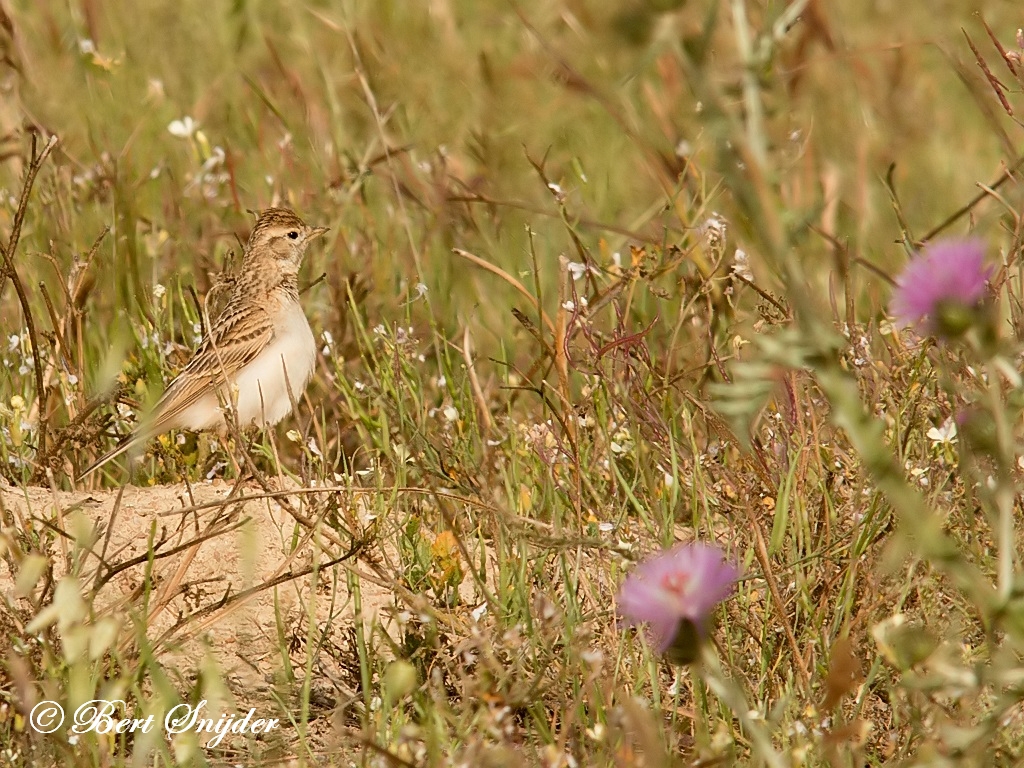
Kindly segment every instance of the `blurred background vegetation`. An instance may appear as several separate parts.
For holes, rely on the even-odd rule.
[[[201,333],[199,304],[237,257],[253,220],[247,210],[282,204],[331,231],[303,266],[304,306],[323,348],[306,403],[278,431],[280,454],[302,484],[339,480],[351,468],[377,468],[388,486],[451,490],[538,524],[551,538],[522,538],[517,523],[468,507],[472,524],[462,531],[445,510],[395,494],[378,503],[404,567],[393,576],[406,588],[467,612],[472,604],[456,589],[474,564],[459,559],[493,546],[504,609],[486,635],[498,656],[523,642],[538,653],[516,669],[547,681],[527,697],[495,668],[468,689],[514,699],[515,732],[481,737],[497,750],[528,745],[537,764],[675,764],[671,755],[730,762],[762,759],[708,689],[663,667],[639,644],[620,647],[610,602],[622,570],[637,553],[695,535],[725,541],[753,573],[723,619],[721,653],[792,759],[876,765],[941,747],[942,720],[1006,714],[982,697],[975,713],[900,692],[897,667],[871,633],[896,609],[970,624],[973,608],[941,578],[916,586],[894,566],[872,572],[893,527],[881,498],[811,382],[779,365],[757,375],[718,412],[711,385],[730,381],[729,367],[804,308],[847,340],[843,360],[908,470],[939,473],[925,492],[955,509],[965,490],[948,476],[952,450],[923,437],[952,413],[951,396],[929,367],[942,357],[900,345],[883,324],[890,282],[919,242],[988,186],[1001,185],[949,224],[945,233],[978,232],[1016,270],[1021,202],[1016,167],[1023,99],[1002,54],[1018,50],[1019,8],[1007,2],[620,0],[365,2],[4,0],[0,41],[0,231],[8,242],[34,139],[60,138],[36,180],[13,261],[37,327],[34,347],[11,276],[0,278],[1,476],[70,490],[72,473],[101,453],[178,371]],[[357,721],[363,735],[388,747],[409,721],[431,731],[428,756],[486,754],[471,737],[494,725],[456,691],[460,658],[447,659],[448,688],[433,686],[430,669],[444,665],[426,636],[410,631],[402,647],[355,643],[367,711],[384,666],[402,651],[420,670],[417,708]],[[227,473],[221,448],[190,439],[156,441],[135,482],[155,483]],[[866,677],[855,695],[829,677],[836,641],[852,636]],[[538,595],[565,610],[563,629],[531,625]],[[849,729],[812,726],[825,689],[827,706],[847,712]],[[618,657],[615,670],[587,677],[589,642]],[[563,710],[578,728],[570,737],[549,723]],[[969,532],[973,509],[952,512],[952,527]],[[523,623],[533,632],[525,642],[502,633]],[[989,541],[980,533],[970,544],[984,563]],[[635,693],[651,705],[651,717],[629,707]],[[1012,755],[1013,729],[991,741]],[[1004,312],[1016,321],[1019,280]],[[113,466],[99,484],[124,481]],[[616,739],[600,729],[626,723]]]
[[[20,101],[24,122],[61,139],[30,214],[23,249],[55,258],[23,261],[41,279],[54,280],[110,226],[93,266],[86,343],[106,349],[105,336],[152,312],[151,285],[186,280],[204,291],[251,222],[245,210],[282,202],[335,229],[328,249],[311,256],[307,276],[327,275],[327,284],[307,298],[311,317],[331,329],[346,272],[365,274],[375,287],[367,300],[374,321],[395,315],[395,298],[421,281],[430,289],[431,318],[448,334],[471,321],[486,352],[516,341],[508,310],[516,298],[508,286],[451,255],[455,245],[518,275],[535,271],[552,312],[559,254],[574,254],[558,202],[530,164],[543,162],[545,177],[564,192],[564,214],[601,269],[633,242],[680,248],[689,255],[671,275],[677,280],[707,271],[694,230],[715,210],[723,214],[766,288],[774,285],[744,219],[732,215],[736,190],[725,184],[741,161],[723,106],[742,114],[742,74],[728,4],[653,2],[595,3],[307,3],[300,7],[241,1],[223,5],[186,2],[12,4],[16,35],[8,53],[20,73],[7,108]],[[908,9],[897,3],[847,3],[835,8],[814,2],[752,72],[764,94],[763,132],[788,216],[818,224],[854,252],[889,272],[900,263],[900,229],[883,182],[890,164],[906,223],[914,235],[928,230],[975,193],[975,183],[995,178],[1013,146],[1006,121],[974,65],[961,28],[986,44],[979,14],[1011,45],[1014,9],[1003,3],[954,3]],[[810,237],[800,251],[816,288],[824,290],[833,248],[822,237]],[[787,4],[758,2],[748,9],[751,27],[769,33]],[[7,199],[17,195],[19,163],[7,161],[2,169]],[[174,138],[166,127],[188,116],[203,134]],[[675,309],[640,293],[640,319]],[[18,331],[18,311],[7,293],[3,305],[3,327]],[[880,308],[878,291],[859,309],[867,319]],[[93,355],[86,367],[93,376],[103,356]]]

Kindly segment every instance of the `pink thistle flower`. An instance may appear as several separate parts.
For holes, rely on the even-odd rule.
[[[706,635],[710,616],[717,604],[730,594],[739,576],[739,567],[725,559],[722,550],[712,545],[694,543],[678,545],[651,558],[637,566],[624,582],[618,596],[619,614],[631,625],[647,623],[650,639],[660,654],[668,654],[670,660],[688,663],[696,658],[697,645]]]
[[[948,239],[930,243],[909,262],[897,280],[897,287],[893,293],[890,308],[898,327],[919,326],[926,332],[951,337],[964,330],[971,321],[963,312],[974,309],[986,294],[986,282],[993,269],[984,265],[984,244],[979,239]]]

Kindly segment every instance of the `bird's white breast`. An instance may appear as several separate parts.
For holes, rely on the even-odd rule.
[[[292,401],[298,402],[314,371],[316,352],[316,344],[306,316],[297,302],[285,309],[275,328],[274,337],[268,346],[250,363],[239,372],[233,382],[237,388],[237,414],[239,426],[244,426],[250,423],[274,425],[292,410]],[[291,387],[291,397],[286,383]]]

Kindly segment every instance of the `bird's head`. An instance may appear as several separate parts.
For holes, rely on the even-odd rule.
[[[262,260],[266,258],[275,263],[278,269],[285,273],[296,273],[309,244],[316,238],[328,231],[327,227],[309,226],[292,211],[282,208],[269,208],[259,212],[257,221],[250,235],[246,248],[246,253],[249,258]]]

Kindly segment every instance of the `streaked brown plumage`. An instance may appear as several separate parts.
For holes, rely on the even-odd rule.
[[[261,211],[245,247],[243,259],[226,304],[188,364],[171,383],[146,420],[117,447],[98,459],[79,476],[84,477],[104,464],[152,437],[173,429],[203,430],[224,427],[221,403],[234,402],[239,425],[276,423],[290,412],[293,399],[300,397],[312,373],[315,360],[315,342],[299,301],[297,277],[303,256],[310,241],[327,231],[326,227],[310,227],[289,209],[273,208]]]

